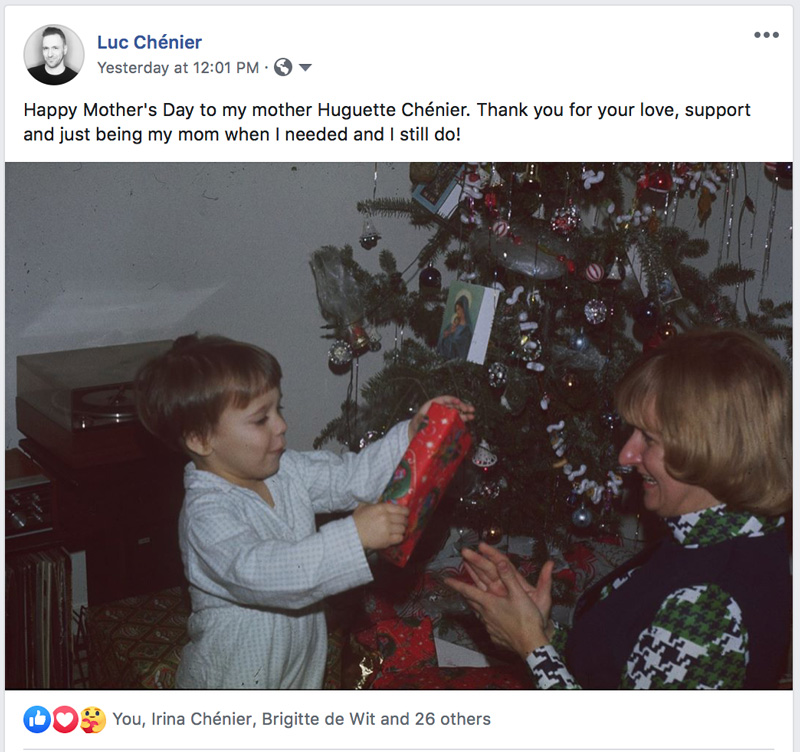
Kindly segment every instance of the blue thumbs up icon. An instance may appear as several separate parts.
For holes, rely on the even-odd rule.
[[[34,733],[41,733],[47,729],[51,723],[51,717],[48,710],[41,706],[31,706],[25,713],[23,718],[25,726],[28,730]]]

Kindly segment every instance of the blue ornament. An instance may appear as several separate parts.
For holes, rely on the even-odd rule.
[[[644,326],[654,325],[658,318],[659,310],[655,302],[649,299],[644,299],[636,305],[633,312],[635,321]]]
[[[583,329],[582,329],[570,336],[569,344],[572,349],[580,352],[586,350],[589,346],[590,342]]]
[[[593,514],[591,510],[585,506],[581,506],[572,513],[572,522],[576,527],[584,529],[591,525],[593,518]]]

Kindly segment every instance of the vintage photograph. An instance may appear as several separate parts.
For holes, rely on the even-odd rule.
[[[791,515],[792,163],[7,163],[6,167],[6,685],[9,689],[305,689],[790,688],[792,606],[787,515]]]

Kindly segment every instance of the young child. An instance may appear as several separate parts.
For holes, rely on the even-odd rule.
[[[388,503],[374,504],[434,400],[458,409],[465,420],[471,420],[475,410],[454,397],[439,397],[425,404],[411,421],[402,422],[358,454],[337,455],[327,451],[297,452],[286,449],[286,425],[281,412],[281,369],[275,358],[261,348],[221,337],[188,335],[177,339],[169,351],[145,365],[137,376],[137,408],[143,425],[166,444],[190,456],[185,472],[185,496],[179,524],[180,545],[192,602],[188,645],[184,648],[177,678],[178,688],[320,688],[328,645],[323,603],[325,597],[372,581],[364,550],[385,548],[401,542],[407,525],[407,509]],[[352,515],[315,529],[315,514],[355,509]]]

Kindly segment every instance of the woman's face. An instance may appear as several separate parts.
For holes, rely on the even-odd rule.
[[[664,446],[659,432],[634,426],[633,432],[619,454],[619,461],[621,465],[635,468],[642,478],[644,495],[643,501],[645,508],[661,517],[673,517],[697,511],[718,504],[717,500],[705,489],[679,481],[668,474],[664,462]]]
[[[465,318],[463,305],[459,303],[455,303],[455,311],[456,319],[460,322],[464,322]]]

